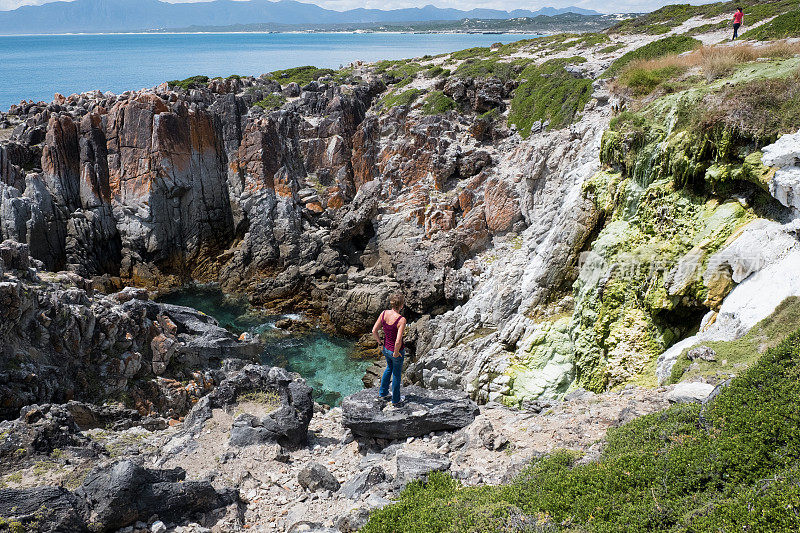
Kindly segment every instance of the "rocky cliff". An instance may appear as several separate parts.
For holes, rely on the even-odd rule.
[[[9,140],[0,143],[0,237],[28,244],[31,256],[48,270],[73,272],[106,292],[128,285],[164,290],[192,280],[219,282],[226,291],[246,293],[253,303],[278,310],[305,310],[325,315],[340,333],[364,334],[392,291],[405,292],[413,321],[409,339],[416,360],[408,369],[408,378],[429,388],[462,388],[481,401],[498,400],[517,405],[528,400],[557,397],[576,384],[598,391],[631,382],[649,384],[666,379],[679,348],[658,356],[702,326],[740,335],[794,292],[790,283],[748,318],[740,316],[758,294],[743,289],[756,275],[794,250],[793,143],[785,140],[761,152],[759,148],[791,130],[788,123],[754,134],[718,119],[712,136],[687,123],[687,105],[715,113],[730,86],[746,87],[765,79],[789,79],[797,58],[774,58],[747,74],[727,72],[693,89],[642,94],[639,87],[606,80],[601,73],[616,59],[655,37],[615,40],[604,34],[563,35],[417,60],[360,65],[337,72],[303,68],[255,78],[208,79],[199,77],[121,95],[91,93],[14,106],[2,119],[14,126]],[[750,248],[771,242],[757,261],[742,257]]]

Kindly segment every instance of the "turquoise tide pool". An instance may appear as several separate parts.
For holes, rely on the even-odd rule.
[[[265,344],[261,357],[263,364],[283,367],[302,375],[312,388],[315,401],[331,405],[338,405],[342,398],[364,388],[361,379],[370,361],[358,360],[352,357],[354,344],[351,340],[329,335],[317,329],[305,334],[291,334],[275,327],[275,321],[288,316],[264,315],[251,308],[244,299],[229,298],[217,289],[206,287],[193,287],[174,292],[158,299],[162,302],[192,307],[212,316],[224,327],[235,333],[249,332],[260,337]]]

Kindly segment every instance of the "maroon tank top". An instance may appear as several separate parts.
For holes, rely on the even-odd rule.
[[[397,339],[398,327],[399,321],[403,318],[400,316],[395,320],[394,324],[389,324],[386,322],[384,317],[385,311],[381,315],[382,326],[384,334],[384,347],[388,350],[394,352],[396,340]]]

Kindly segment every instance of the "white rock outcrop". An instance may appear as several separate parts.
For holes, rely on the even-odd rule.
[[[800,210],[800,130],[796,133],[783,135],[774,143],[763,149],[762,163],[771,167],[778,167],[769,186],[770,194],[785,206]]]

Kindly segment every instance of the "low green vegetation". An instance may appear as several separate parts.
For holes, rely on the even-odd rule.
[[[382,109],[387,109],[399,106],[411,106],[425,91],[418,89],[409,89],[404,91],[395,91],[388,94],[381,99],[379,103]]]
[[[600,461],[577,466],[577,453],[562,450],[533,462],[509,485],[466,488],[445,474],[432,473],[427,483],[415,482],[409,485],[394,504],[374,512],[362,532],[447,532],[528,530],[533,531],[797,531],[800,527],[800,412],[796,407],[800,399],[800,332],[795,332],[765,355],[706,406],[681,404],[660,413],[651,414],[609,431]]]
[[[524,138],[530,135],[532,127],[536,121],[550,121],[549,127],[554,129],[566,126],[573,122],[589,100],[592,93],[592,83],[590,79],[578,78],[566,71],[564,65],[584,63],[586,59],[577,57],[555,59],[549,60],[540,65],[529,65],[518,76],[522,81],[513,94],[508,120],[509,125],[513,124]]]
[[[424,76],[427,78],[446,77],[450,75],[451,71],[440,66],[438,65],[432,67],[425,71]]]
[[[703,44],[699,41],[691,37],[683,35],[674,35],[647,44],[624,54],[619,58],[604,72],[603,77],[608,78],[613,77],[622,72],[623,68],[634,61],[655,59],[674,54],[678,54],[698,48]]]
[[[442,114],[450,110],[458,109],[458,104],[451,98],[447,96],[441,91],[433,91],[427,95],[421,110],[424,115],[431,115]]]
[[[273,410],[278,409],[281,405],[281,399],[279,394],[273,390],[255,390],[242,394],[237,397],[237,401],[241,403],[254,403],[262,405],[269,410]]]
[[[284,85],[294,82],[301,86],[306,85],[313,81],[315,81],[322,77],[335,74],[336,71],[326,68],[319,68],[312,66],[303,66],[282,70],[274,71],[270,74],[270,78]]]
[[[168,85],[174,89],[181,89],[188,90],[199,87],[204,86],[209,82],[209,77],[204,75],[197,75],[181,80],[177,80],[167,81]]]
[[[14,472],[12,473],[7,475],[3,478],[5,482],[19,484],[22,480],[22,473],[20,472]]]
[[[287,101],[286,97],[281,94],[277,93],[271,93],[263,99],[253,104],[255,106],[260,107],[266,110],[273,110],[278,109],[283,106],[286,101]]]
[[[5,517],[0,516],[0,531],[11,533],[23,533],[29,528],[25,525],[24,525],[19,521],[6,519]]]
[[[496,51],[500,54],[509,55],[522,49],[532,52],[538,52],[549,55],[566,51],[573,48],[579,50],[589,48],[603,44],[610,43],[611,39],[605,33],[584,32],[586,33],[562,33],[534,39],[522,40],[502,46]]]
[[[780,304],[773,313],[755,326],[742,338],[732,341],[718,341],[704,342],[697,345],[710,347],[716,354],[716,361],[707,361],[698,359],[692,362],[685,355],[691,348],[684,350],[673,367],[669,383],[676,383],[682,380],[695,380],[702,377],[723,380],[733,375],[738,375],[754,364],[763,353],[779,344],[792,332],[800,329],[800,297],[790,297]]]
[[[670,80],[682,72],[680,68],[676,66],[665,67],[653,69],[641,68],[626,68],[619,77],[620,84],[631,89],[635,97],[641,97],[650,94],[659,86],[665,86],[666,82]]]
[[[492,52],[489,47],[475,47],[471,48],[454,52],[450,54],[450,58],[457,60],[462,60],[488,57]]]
[[[616,51],[627,46],[623,43],[617,43],[604,47],[599,50],[600,53],[611,53]]]
[[[33,474],[38,477],[40,477],[44,475],[48,472],[57,468],[58,468],[58,464],[52,461],[48,460],[42,460],[36,462],[33,467]]]
[[[374,70],[376,74],[384,74],[391,77],[400,78],[412,78],[427,68],[417,62],[410,60],[383,60],[375,64],[375,68]]]
[[[463,78],[486,78],[493,77],[498,78],[503,81],[507,81],[516,78],[518,74],[528,62],[527,60],[518,60],[514,62],[508,61],[502,61],[492,58],[490,59],[469,59],[465,61],[455,69],[454,75]]]
[[[800,9],[777,16],[772,20],[758,27],[744,33],[743,38],[757,40],[771,40],[796,37],[800,37]]]

